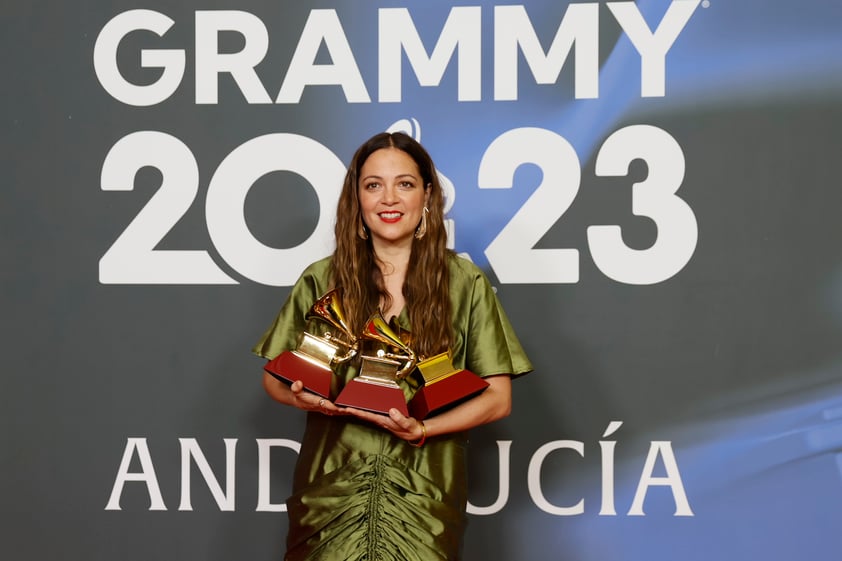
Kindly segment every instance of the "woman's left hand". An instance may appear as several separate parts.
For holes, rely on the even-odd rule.
[[[378,414],[363,410],[352,408],[343,408],[344,412],[374,424],[390,432],[399,438],[411,442],[419,441],[424,435],[424,431],[422,427],[422,422],[412,417],[404,416],[401,412],[394,408],[390,410],[388,415]]]

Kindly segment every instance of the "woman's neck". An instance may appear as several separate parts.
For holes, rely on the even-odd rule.
[[[382,309],[383,316],[387,321],[399,314],[406,304],[403,293],[403,287],[408,267],[411,252],[411,248],[393,247],[375,249],[377,262],[382,274],[385,288],[391,298],[391,304],[388,309]],[[381,303],[382,307],[386,303]]]
[[[374,252],[376,261],[384,277],[395,275],[403,279],[408,268],[408,265],[411,254],[411,245],[396,245],[374,244]]]

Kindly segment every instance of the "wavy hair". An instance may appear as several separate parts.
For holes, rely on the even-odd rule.
[[[331,264],[331,275],[335,286],[342,289],[343,307],[351,327],[355,333],[361,332],[369,316],[377,310],[382,299],[387,310],[391,303],[370,237],[364,240],[357,234],[363,223],[360,204],[358,179],[362,166],[372,153],[383,148],[396,148],[410,156],[418,166],[425,188],[429,190],[427,232],[421,239],[414,238],[403,290],[412,333],[412,348],[420,356],[428,357],[446,351],[452,342],[448,260],[452,253],[446,246],[447,233],[444,224],[444,200],[441,186],[431,157],[422,145],[405,133],[383,133],[374,136],[361,145],[354,155],[347,171],[338,204],[335,229],[336,247]]]

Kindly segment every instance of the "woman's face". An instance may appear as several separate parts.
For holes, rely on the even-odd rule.
[[[405,152],[396,148],[383,148],[372,153],[364,163],[360,171],[358,188],[362,217],[369,229],[372,240],[376,247],[394,246],[410,247],[414,233],[422,217],[423,209],[429,197],[418,167],[414,160]]]

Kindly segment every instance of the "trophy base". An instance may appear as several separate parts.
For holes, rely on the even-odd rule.
[[[291,384],[298,380],[302,381],[305,390],[329,399],[333,372],[329,367],[312,361],[293,351],[285,351],[277,357],[266,364],[263,369],[277,379],[287,384]]]
[[[409,416],[405,397],[402,390],[397,385],[391,386],[358,378],[354,378],[344,387],[335,401],[336,406],[349,407],[365,410],[379,414],[388,415],[390,409],[395,408],[405,416]]]
[[[482,392],[488,387],[489,383],[477,375],[467,370],[460,370],[440,380],[429,383],[419,389],[409,403],[409,409],[412,416],[419,420],[424,419],[440,412],[448,407],[453,406]]]

